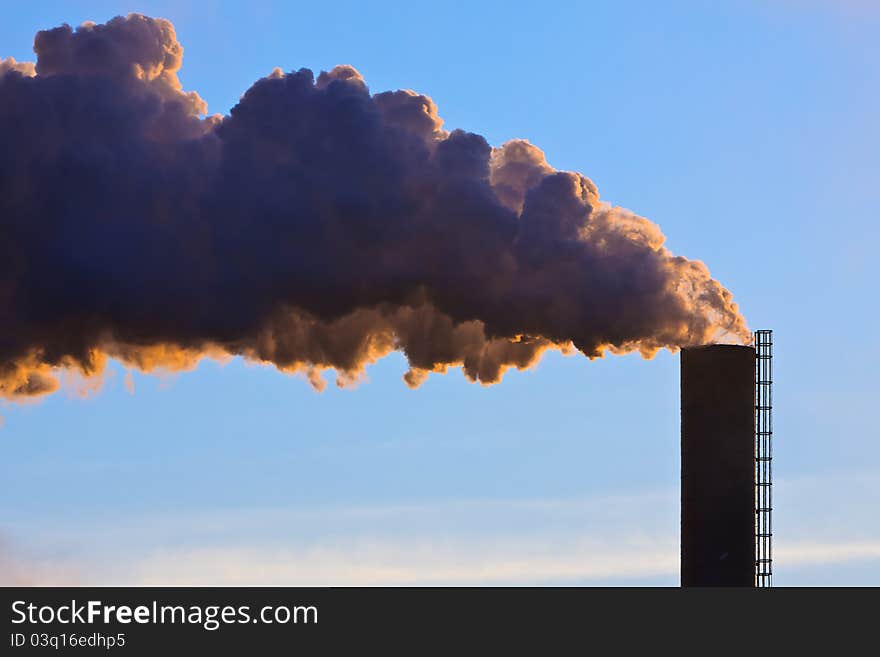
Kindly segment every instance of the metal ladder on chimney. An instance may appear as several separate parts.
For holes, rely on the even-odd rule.
[[[755,547],[755,587],[760,588],[770,588],[772,583],[772,376],[772,330],[757,330],[754,335],[756,359],[755,376]]]

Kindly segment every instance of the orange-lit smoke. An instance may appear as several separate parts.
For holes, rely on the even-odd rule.
[[[87,378],[100,376],[109,357],[141,372],[192,370],[202,358],[241,357],[305,375],[315,387],[323,387],[322,370],[333,369],[341,386],[356,382],[369,364],[396,350],[410,362],[405,383],[417,387],[429,374],[460,366],[469,380],[489,384],[500,381],[506,369],[532,367],[546,350],[579,351],[589,357],[636,351],[649,358],[658,351],[726,339],[748,341],[750,335],[732,297],[701,262],[670,254],[657,224],[599,199],[597,187],[584,175],[554,170],[538,147],[520,139],[492,148],[481,135],[445,128],[432,99],[410,90],[372,94],[356,68],[341,65],[315,78],[307,69],[286,73],[278,69],[253,84],[228,116],[206,116],[207,106],[196,92],[184,92],[177,76],[184,55],[171,23],[134,14],[99,25],[65,26],[36,34],[36,64],[0,59],[0,397],[14,400],[50,393],[59,387],[59,371],[72,370]]]

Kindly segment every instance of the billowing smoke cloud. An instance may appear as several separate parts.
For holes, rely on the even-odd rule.
[[[279,68],[253,85],[227,117],[205,115],[207,107],[197,93],[183,91],[177,76],[183,53],[170,22],[132,14],[101,25],[64,26],[36,34],[36,64],[0,61],[0,397],[15,399],[54,391],[59,368],[71,368],[86,376],[100,375],[109,356],[142,371],[191,368],[200,358],[236,355],[303,373],[320,388],[320,371],[332,367],[343,385],[358,378],[366,365],[396,349],[404,353],[411,366],[404,379],[415,387],[430,373],[459,365],[470,380],[494,384],[508,368],[534,365],[545,349],[578,350],[590,357],[638,350],[644,355],[726,337],[747,340],[748,333],[729,292],[711,277],[704,264],[670,254],[656,224],[600,200],[595,184],[581,174],[554,170],[537,147],[518,139],[493,149],[480,134],[445,130],[432,99],[408,90],[372,94],[355,68],[342,65],[315,78],[307,68],[284,74]]]

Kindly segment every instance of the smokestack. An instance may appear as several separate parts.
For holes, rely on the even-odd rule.
[[[683,349],[681,353],[681,586],[729,586],[752,587],[755,581],[755,348],[728,344]]]

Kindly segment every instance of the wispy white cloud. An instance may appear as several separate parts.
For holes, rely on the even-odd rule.
[[[678,578],[678,490],[638,491],[625,495],[556,499],[414,501],[408,504],[308,505],[302,507],[225,510],[132,517],[129,525],[87,525],[81,522],[57,522],[51,531],[24,531],[44,556],[25,559],[0,550],[0,581],[15,583],[50,583],[182,585],[455,585],[676,583]],[[833,565],[860,564],[858,584],[880,581],[880,531],[875,518],[880,475],[864,471],[779,481],[775,554],[779,584],[796,585],[799,579]],[[65,560],[50,559],[51,553],[68,555]]]
[[[880,541],[816,542],[805,541],[792,543],[784,542],[776,547],[774,551],[774,558],[789,567],[820,565],[832,565],[856,561],[880,559]]]
[[[243,549],[211,548],[161,551],[129,565],[124,573],[118,574],[122,582],[131,584],[244,585],[348,586],[355,585],[524,585],[542,583],[600,583],[611,580],[637,582],[660,577],[675,585],[679,566],[677,536],[627,539],[614,546],[585,537],[556,542],[518,539],[503,541],[354,541],[343,545],[331,544],[295,549],[268,546]],[[800,542],[781,544],[774,555],[789,569],[807,566],[826,566],[865,560],[880,560],[880,541],[830,543]]]
[[[135,518],[131,525],[99,528],[60,522],[40,532],[43,545],[57,548],[80,544],[85,583],[103,585],[138,584],[320,585],[521,584],[624,581],[663,577],[675,584],[678,561],[676,491],[654,490],[628,494],[588,498],[495,500],[466,499],[390,504],[228,510],[194,514],[181,513]],[[111,549],[86,549],[97,533]]]
[[[234,550],[212,549],[158,553],[136,564],[128,577],[132,584],[322,585],[506,585],[631,579],[635,580],[665,575],[674,578],[678,567],[676,546],[649,541],[641,544],[634,542],[610,551],[605,544],[583,539],[564,545],[502,542],[496,543],[358,542],[345,546],[314,546],[303,550],[267,549]]]

